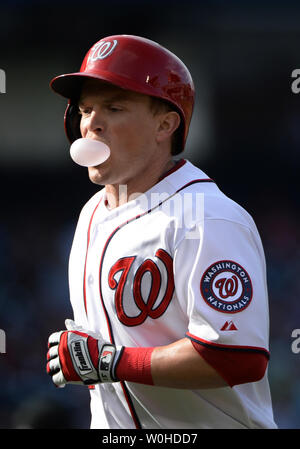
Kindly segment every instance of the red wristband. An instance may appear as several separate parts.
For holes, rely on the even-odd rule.
[[[151,372],[151,357],[154,347],[138,348],[131,348],[125,347],[123,351],[117,366],[116,370],[116,374],[117,378],[121,381],[126,381],[140,383],[149,385],[153,385],[153,382]]]

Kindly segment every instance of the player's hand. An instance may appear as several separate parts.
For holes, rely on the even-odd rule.
[[[95,384],[102,382],[114,382],[118,381],[114,373],[114,367],[122,351],[122,347],[117,347],[110,343],[105,342],[102,337],[77,325],[71,320],[66,320],[66,324],[67,330],[56,332],[50,335],[48,340],[47,369],[48,374],[52,376],[52,380],[57,387],[64,387],[67,383],[88,385]]]

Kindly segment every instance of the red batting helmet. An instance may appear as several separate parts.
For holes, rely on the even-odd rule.
[[[114,35],[102,39],[93,45],[86,55],[84,59],[79,72],[61,75],[54,78],[50,84],[53,90],[69,100],[64,119],[66,135],[71,143],[81,137],[80,130],[80,118],[77,105],[84,79],[90,78],[102,80],[122,88],[162,99],[172,104],[180,114],[181,118],[182,140],[182,145],[179,152],[184,149],[194,105],[194,84],[188,69],[179,58],[167,49],[148,39],[130,35]]]

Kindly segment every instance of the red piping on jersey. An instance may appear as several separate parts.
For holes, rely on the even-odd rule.
[[[86,267],[89,247],[90,239],[90,234],[91,226],[93,219],[95,213],[102,200],[102,196],[93,212],[89,223],[87,237],[87,245],[85,261],[84,268],[83,293],[84,299],[84,306],[87,315],[86,285]],[[138,429],[142,428],[133,406],[131,398],[124,383],[125,382],[120,382],[126,400],[132,417],[136,427]],[[105,316],[107,323],[108,330],[111,343],[114,343],[114,340],[112,332],[111,324],[102,298],[101,287],[101,282],[99,282],[100,286],[100,297]],[[103,251],[100,263],[100,267],[102,266],[102,262],[104,253]],[[107,240],[105,247],[106,247],[108,242]],[[101,268],[100,271],[101,273]]]
[[[249,352],[256,352],[263,353],[269,359],[270,355],[269,351],[263,348],[259,347],[249,346],[227,345],[212,342],[193,335],[193,334],[187,332],[185,336],[199,344],[213,348],[217,350],[225,350]]]
[[[110,320],[103,300],[101,284],[101,275],[104,256],[109,243],[117,231],[125,224],[127,224],[127,221],[114,230],[110,235],[107,240],[104,247],[101,257],[99,269],[99,291],[100,299],[104,313],[107,324],[109,335],[110,340],[112,344],[115,344],[114,337],[112,332],[112,328]],[[124,381],[121,381],[120,383],[131,414],[133,420],[135,425],[136,429],[141,429],[142,427],[133,405],[132,400],[129,393]]]
[[[101,274],[103,263],[104,258],[108,245],[115,234],[123,227],[133,221],[153,211],[150,209],[145,212],[130,219],[124,222],[120,225],[111,233],[106,242],[103,249],[100,262],[99,269],[99,293],[100,299],[103,309],[107,324],[109,335],[110,340],[113,345],[114,343],[114,338],[111,324],[104,302],[102,294],[101,281]],[[122,380],[120,383],[124,393],[125,398],[127,402],[132,418],[137,429],[141,429],[142,427],[136,412],[134,408],[130,394],[125,383]],[[177,190],[175,194],[179,192],[185,188],[191,185],[196,183],[209,182],[215,182],[209,178],[203,179],[197,179],[190,182],[186,184]],[[180,164],[176,164],[176,166],[171,169],[172,173],[177,170],[184,165],[186,161],[182,160]],[[92,220],[95,212],[100,203],[99,202],[94,211],[91,218],[89,226],[88,237],[88,243],[89,245],[89,234]],[[158,207],[164,202],[168,200],[168,198],[159,203],[156,207]],[[85,301],[86,303],[86,298],[84,295]],[[87,261],[87,253],[86,255],[86,259]],[[86,262],[85,263],[85,269],[86,267]],[[88,245],[87,249],[88,252]],[[84,278],[85,280],[85,273]]]

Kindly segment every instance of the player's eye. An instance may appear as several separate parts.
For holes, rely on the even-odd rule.
[[[90,114],[92,110],[91,108],[79,107],[78,112],[78,114],[82,116],[86,116]]]
[[[118,112],[122,111],[122,108],[121,107],[116,105],[111,104],[109,105],[108,106],[108,110],[112,112]]]

